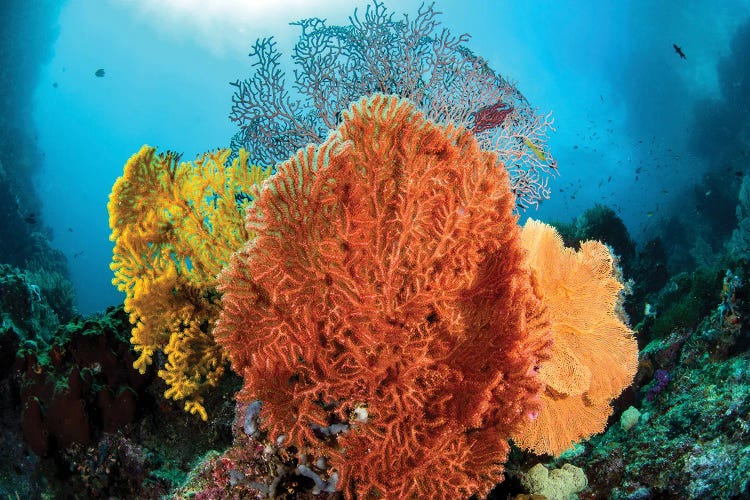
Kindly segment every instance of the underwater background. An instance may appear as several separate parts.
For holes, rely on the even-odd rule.
[[[412,20],[430,4],[410,0],[380,4],[334,0],[310,2],[83,0],[31,2],[4,0],[0,34],[2,112],[0,122],[0,390],[3,455],[0,459],[1,498],[249,498],[404,497],[381,486],[377,492],[342,488],[329,465],[302,462],[270,447],[256,432],[259,410],[247,397],[236,404],[233,395],[243,387],[243,373],[231,373],[250,354],[233,354],[230,336],[219,338],[223,354],[209,337],[218,308],[215,282],[191,281],[207,306],[177,336],[155,341],[156,348],[132,331],[129,315],[145,306],[122,304],[133,285],[120,275],[120,292],[113,284],[112,207],[106,208],[125,164],[146,144],[191,161],[205,152],[233,146],[244,122],[232,106],[242,101],[241,86],[259,67],[248,54],[257,40],[273,36],[289,85],[296,79],[293,51],[303,29],[293,21],[319,17],[329,26],[348,26],[355,11],[385,7],[396,22],[407,12]],[[509,149],[541,165],[548,191],[539,204],[515,208],[522,225],[529,217],[553,225],[569,247],[591,239],[610,245],[625,291],[618,317],[632,330],[639,352],[629,379],[606,401],[601,430],[562,453],[538,453],[512,446],[493,489],[424,490],[423,497],[537,498],[750,498],[750,338],[746,298],[750,249],[750,185],[747,162],[750,151],[750,1],[710,1],[536,2],[445,1],[434,3],[440,30],[471,36],[460,44],[482,60],[508,89],[516,89],[531,133]],[[480,135],[479,117],[492,107],[473,108],[468,128]],[[182,273],[201,266],[198,255],[185,258]],[[168,302],[151,305],[156,313],[175,307]],[[331,418],[318,433],[334,434]],[[153,165],[169,165],[170,157],[157,157]],[[350,419],[361,418],[362,407],[353,407]],[[252,197],[240,189],[237,205]],[[490,126],[505,127],[502,113]],[[210,342],[198,355],[189,350]],[[609,372],[593,364],[585,370]]]

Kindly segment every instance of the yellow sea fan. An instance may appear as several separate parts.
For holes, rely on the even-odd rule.
[[[549,316],[554,343],[551,358],[540,366],[540,377],[547,386],[542,396],[544,406],[537,418],[512,437],[519,446],[536,452],[557,455],[579,440],[602,431],[611,412],[610,402],[632,382],[637,366],[637,344],[632,332],[617,314],[623,286],[617,277],[613,256],[607,246],[597,241],[583,242],[578,251],[565,247],[561,237],[553,227],[530,219],[522,229],[522,240],[527,253],[527,264],[531,269]]]
[[[180,162],[180,156],[171,152],[157,154],[155,148],[145,146],[125,164],[124,174],[115,182],[108,204],[112,240],[115,244],[111,266],[115,276],[112,283],[126,294],[125,307],[133,327],[131,342],[139,356],[133,366],[142,372],[152,363],[155,353],[163,351],[168,359],[158,374],[169,384],[165,397],[186,400],[185,409],[207,419],[202,403],[201,392],[217,383],[225,368],[224,354],[214,342],[211,332],[219,311],[218,294],[215,289],[217,273],[227,264],[232,253],[251,237],[244,226],[244,212],[251,201],[252,191],[271,174],[271,168],[248,166],[248,154],[243,151],[227,166],[230,151],[225,149],[203,154],[193,162]]]

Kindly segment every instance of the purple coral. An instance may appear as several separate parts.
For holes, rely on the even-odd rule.
[[[645,398],[649,401],[653,401],[656,397],[668,384],[670,380],[670,376],[669,372],[663,369],[657,369],[654,375],[654,383],[648,391]]]

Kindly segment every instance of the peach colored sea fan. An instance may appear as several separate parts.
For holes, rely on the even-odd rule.
[[[610,402],[632,382],[637,366],[637,344],[632,332],[617,314],[623,286],[617,277],[613,256],[607,246],[597,241],[584,241],[578,251],[565,247],[561,237],[553,227],[530,219],[522,230],[523,245],[528,251],[527,261],[532,271],[550,320],[554,344],[551,358],[541,365],[540,374],[547,387],[542,397],[544,406],[537,419],[515,433],[513,439],[520,446],[538,453],[560,454],[574,443],[602,431],[612,410]]]
[[[509,435],[539,410],[537,366],[548,352],[547,322],[526,270],[507,172],[496,168],[496,154],[480,150],[473,135],[465,130],[434,125],[404,99],[377,94],[352,104],[340,125],[321,146],[309,146],[278,167],[278,173],[264,183],[247,215],[247,229],[258,235],[236,254],[219,278],[223,309],[213,335],[225,349],[235,371],[245,376],[240,401],[263,400],[262,423],[271,438],[296,447],[305,458],[328,456],[330,469],[340,474],[340,487],[349,498],[454,498],[485,493],[501,479]],[[349,427],[338,435],[327,432],[335,422]]]

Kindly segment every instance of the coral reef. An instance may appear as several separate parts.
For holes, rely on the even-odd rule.
[[[132,367],[135,355],[128,340],[129,323],[127,314],[120,308],[111,308],[103,315],[75,321],[62,326],[49,344],[23,342],[13,329],[0,334],[0,352],[5,369],[0,369],[0,437],[8,462],[0,459],[0,496],[25,498],[154,498],[162,496],[184,479],[192,461],[212,448],[225,448],[229,443],[229,431],[233,406],[225,399],[239,388],[234,377],[224,377],[216,392],[206,397],[205,406],[216,417],[205,423],[174,407],[161,398],[166,386],[153,369],[142,375]]]
[[[547,355],[546,321],[526,270],[506,171],[496,168],[495,154],[482,151],[469,131],[429,123],[408,101],[379,94],[352,104],[335,133],[319,147],[309,146],[279,166],[248,212],[247,227],[256,233],[221,274],[222,313],[213,334],[225,349],[235,371],[244,375],[245,385],[238,398],[245,403],[262,399],[261,418],[271,440],[295,447],[308,463],[324,457],[338,474],[345,494],[350,497],[435,498],[487,493],[494,483],[502,480],[502,464],[508,450],[507,437],[539,410],[539,385],[534,368]]]
[[[40,269],[35,271],[20,269],[0,263],[0,330],[12,330],[19,338],[32,343],[46,344],[50,341],[60,324],[71,319],[75,313],[73,305],[75,295],[70,281],[58,272]]]
[[[656,317],[643,324],[638,333],[647,340],[665,338],[675,329],[691,329],[696,327],[701,320],[716,304],[719,298],[723,272],[717,269],[700,268],[689,273],[685,272],[672,277],[654,299],[656,313]]]
[[[235,82],[231,119],[239,125],[241,131],[233,138],[233,147],[252,151],[251,162],[263,165],[272,165],[285,160],[309,143],[321,143],[340,121],[342,113],[351,102],[376,92],[399,95],[412,101],[430,120],[444,124],[452,123],[467,127],[475,133],[482,148],[498,152],[496,167],[508,169],[517,204],[525,208],[549,197],[548,179],[556,173],[556,164],[546,145],[552,118],[538,115],[515,86],[492,70],[485,60],[473,54],[465,45],[469,35],[454,36],[446,29],[442,29],[432,5],[422,6],[413,18],[394,19],[382,3],[374,1],[360,17],[356,10],[347,26],[328,26],[324,20],[313,18],[291,23],[300,27],[301,34],[293,50],[295,99],[290,94],[276,45],[272,38],[257,40],[251,50],[254,71],[248,79]]]
[[[268,435],[260,430],[259,415],[260,402],[249,403],[238,403],[233,430],[234,441],[232,446],[222,453],[210,451],[193,470],[184,484],[173,492],[175,500],[189,499],[228,500],[237,498],[321,499],[342,497],[341,493],[335,491],[337,484],[337,475],[329,472],[329,464],[321,457],[313,463],[299,462],[293,448],[278,445],[268,439]]]
[[[641,414],[630,430],[616,425],[585,443],[583,453],[562,459],[583,468],[589,479],[589,488],[585,494],[593,498],[631,499],[644,498],[682,499],[687,498],[745,498],[750,492],[750,427],[748,423],[750,416],[750,367],[747,289],[748,267],[728,272],[716,285],[714,307],[692,327],[674,327],[662,336],[651,340],[641,353],[639,369],[636,376],[634,406]],[[657,300],[655,308],[663,309]],[[669,294],[661,294],[666,301]]]
[[[111,434],[104,434],[100,440],[90,447],[76,442],[63,452],[65,461],[73,466],[75,476],[80,482],[81,494],[89,498],[129,498],[136,494],[143,498],[158,498],[167,492],[167,484],[148,479],[149,473],[155,466],[153,455],[132,440],[124,436],[121,431]]]
[[[139,355],[134,365],[143,374],[157,352],[163,352],[168,358],[158,372],[169,386],[164,396],[178,400],[186,399],[185,410],[207,420],[202,394],[208,387],[215,387],[224,372],[225,363],[222,351],[214,342],[211,333],[218,311],[218,296],[215,289],[216,274],[229,262],[229,256],[251,236],[244,228],[242,217],[251,200],[247,191],[270,175],[270,168],[251,167],[243,150],[233,162],[228,162],[229,150],[221,150],[204,154],[192,163],[180,162],[180,156],[170,152],[158,154],[153,147],[145,146],[125,166],[124,173],[114,185],[108,206],[114,253],[111,266],[115,274],[113,283],[126,294],[125,307],[133,324],[132,342]]]
[[[133,358],[126,340],[118,334],[118,324],[127,320],[120,309],[119,316],[112,310],[107,321],[96,322],[90,320],[61,329],[47,347],[37,349],[27,345],[20,350],[17,368],[21,374],[21,398],[23,434],[31,449],[39,456],[54,455],[74,444],[90,445],[100,432],[115,432],[134,420],[146,379],[131,367]]]

